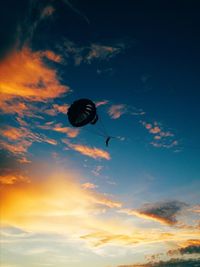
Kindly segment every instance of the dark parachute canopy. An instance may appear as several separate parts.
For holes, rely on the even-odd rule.
[[[82,127],[89,124],[96,124],[99,118],[98,119],[97,109],[95,103],[89,99],[84,98],[74,101],[69,108],[67,113],[70,124],[74,127]],[[106,138],[105,142],[106,146],[108,146],[110,139],[115,137],[108,135],[104,125],[103,124],[100,119],[102,128],[97,132],[95,133]]]
[[[72,103],[73,104],[69,107],[67,115],[68,115],[68,119],[71,125],[75,127],[80,127],[84,126],[88,124],[94,124],[97,122],[98,118],[96,107],[94,103],[89,99],[80,99],[76,101]]]

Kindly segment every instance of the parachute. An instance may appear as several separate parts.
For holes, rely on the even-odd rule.
[[[106,140],[105,142],[107,147],[109,142],[112,137],[108,135],[106,130],[102,122],[99,120],[100,119],[97,113],[97,109],[95,103],[89,99],[84,98],[74,101],[69,108],[67,113],[69,122],[73,127],[82,127],[90,124],[94,125],[96,124],[98,120],[101,122],[101,130],[99,124],[99,131],[94,131],[92,132],[98,135],[102,136],[107,139]]]
[[[67,114],[68,115],[68,119],[71,125],[75,127],[81,127],[86,125],[90,123],[93,124],[97,123],[98,117],[95,104],[90,100],[88,99],[80,99],[76,101],[70,106],[70,107]]]

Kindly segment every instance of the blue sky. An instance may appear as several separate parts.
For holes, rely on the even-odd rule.
[[[200,174],[199,159],[199,122],[199,56],[199,4],[195,1],[172,1],[127,1],[121,2],[111,1],[70,1],[66,0],[54,1],[10,1],[1,2],[1,18],[3,27],[0,34],[2,41],[0,47],[0,118],[1,122],[0,157],[1,163],[0,188],[2,197],[1,226],[1,244],[2,248],[1,263],[3,267],[28,266],[32,267],[47,266],[88,266],[111,267],[156,266],[198,266],[199,262],[199,178]],[[79,98],[89,98],[96,104],[99,119],[95,125],[90,125],[80,128],[73,128],[68,121],[67,112],[70,105]],[[107,148],[105,144],[106,135],[100,136],[106,128],[107,135],[113,136]]]

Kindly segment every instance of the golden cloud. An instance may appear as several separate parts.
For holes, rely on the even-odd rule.
[[[56,111],[60,113],[67,114],[69,106],[68,104],[58,105],[59,104],[54,104],[53,107]]]
[[[23,182],[29,182],[29,179],[25,176],[21,174],[9,172],[8,173],[2,174],[0,176],[0,184],[8,185],[12,185],[16,183]]]
[[[67,134],[68,137],[73,138],[77,137],[79,133],[79,129],[77,129],[69,127],[63,127],[62,124],[56,124],[53,128],[52,126],[52,130],[63,133]]]
[[[87,182],[87,183],[82,184],[82,187],[85,189],[94,189],[98,187],[98,186],[92,183]]]
[[[40,101],[44,102],[50,99],[53,99],[60,96],[69,91],[69,87],[61,84],[58,77],[57,72],[53,69],[49,67],[44,63],[43,58],[46,57],[55,61],[59,61],[59,56],[50,51],[42,52],[35,52],[26,46],[22,50],[18,51],[14,51],[6,58],[0,62],[0,87],[1,91],[0,106],[4,113],[22,113],[23,111],[27,111],[28,107],[22,100],[22,99],[30,101]],[[20,99],[21,99],[20,103],[15,99]]]
[[[62,139],[63,142],[68,145],[68,147],[82,154],[95,159],[99,159],[103,158],[104,159],[109,160],[111,159],[110,154],[106,151],[99,148],[86,146],[86,145],[77,144],[73,144],[71,143],[67,140],[66,139]]]
[[[22,163],[23,162],[27,161],[27,160],[24,155],[25,155],[28,149],[32,144],[34,142],[43,142],[48,143],[52,145],[56,145],[57,141],[40,134],[34,133],[29,129],[22,127],[17,128],[15,127],[8,126],[5,128],[0,130],[1,135],[9,141],[4,140],[0,140],[0,143],[1,147],[10,152],[16,156],[18,156]],[[21,159],[23,158],[24,160]]]

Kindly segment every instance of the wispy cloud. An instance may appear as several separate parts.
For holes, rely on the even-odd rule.
[[[109,108],[108,113],[112,119],[116,119],[120,118],[123,114],[127,112],[127,108],[126,105],[122,104],[117,104],[119,105],[113,105]]]
[[[91,171],[95,176],[99,176],[101,171],[102,171],[103,167],[104,166],[98,165]]]
[[[76,14],[80,16],[89,24],[90,24],[90,22],[87,16],[81,11],[76,7],[68,0],[62,0],[62,2],[63,2],[71,8]]]
[[[56,131],[57,132],[65,133],[68,137],[73,138],[77,137],[79,133],[79,129],[77,129],[69,127],[63,127],[62,124],[57,124],[53,126],[52,130]]]
[[[107,100],[100,100],[102,101],[98,101],[94,104],[96,104],[96,107],[103,106],[101,105],[106,105],[110,102]]]
[[[90,182],[82,184],[82,187],[85,189],[94,189],[98,187],[98,186],[92,183],[88,183]]]
[[[70,138],[74,138],[77,137],[80,131],[80,130],[76,128],[66,127],[62,125],[64,124],[60,123],[54,123],[53,121],[49,121],[42,125],[38,124],[37,127],[44,130],[49,130],[65,134]]]
[[[79,144],[75,144],[71,143],[67,140],[66,139],[62,139],[63,142],[70,148],[86,156],[96,159],[103,159],[110,160],[111,158],[110,154],[106,151],[102,149],[94,147],[90,147],[85,145]]]
[[[125,49],[125,45],[122,43],[118,43],[111,45],[99,44],[93,43],[87,46],[80,46],[82,47],[77,46],[74,42],[67,40],[66,40],[64,44],[64,49],[62,46],[61,50],[65,55],[66,59],[72,59],[75,65],[79,65],[82,63],[91,64],[93,61],[100,60],[108,61],[109,60],[115,56],[120,53]]]
[[[43,142],[48,143],[52,145],[56,145],[57,141],[51,138],[49,138],[44,135],[38,134],[39,133],[34,133],[29,129],[25,127],[21,127],[17,128],[16,127],[6,126],[0,130],[1,136],[4,138],[1,138],[0,143],[1,147],[6,150],[13,154],[21,159],[25,159],[25,156],[29,147],[35,142]]]
[[[140,121],[140,122],[148,132],[151,136],[151,139],[150,144],[155,147],[160,148],[170,148],[177,147],[179,143],[178,140],[176,140],[174,133],[170,132],[172,131],[165,130],[161,123],[159,123],[156,121],[150,123],[145,121]]]
[[[141,109],[139,109],[135,107],[129,105],[123,104],[114,104],[109,107],[108,112],[109,116],[113,119],[118,119],[124,114],[126,114],[134,116],[141,116],[145,115],[145,112]]]

